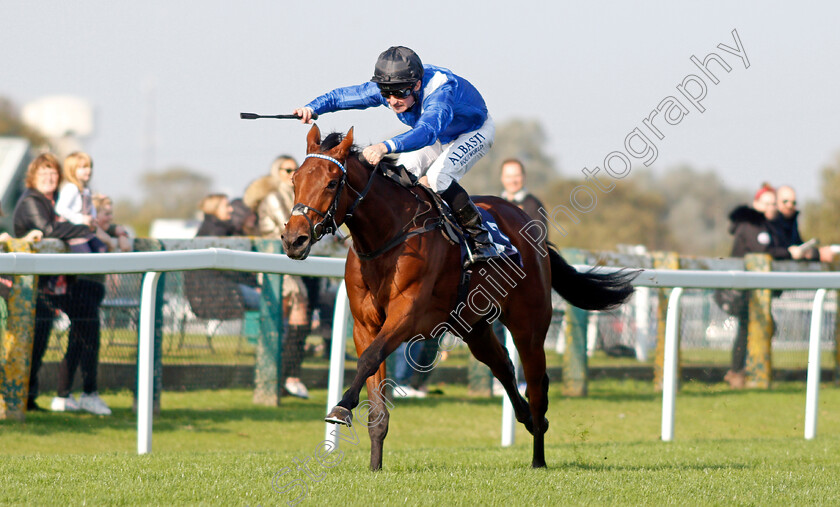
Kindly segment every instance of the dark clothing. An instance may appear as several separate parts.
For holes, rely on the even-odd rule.
[[[83,392],[89,394],[97,392],[97,373],[100,342],[100,325],[99,308],[105,293],[105,285],[89,280],[79,279],[69,287],[67,295],[51,297],[54,306],[60,309],[69,317],[71,324],[68,333],[68,346],[64,357],[59,366],[57,393],[58,397],[69,397],[76,369],[80,366],[83,384]]]
[[[509,199],[507,193],[502,194],[503,198],[516,205],[526,213],[530,217],[534,220],[538,220],[544,225],[546,225],[546,217],[539,213],[540,209],[544,208],[543,204],[533,194],[529,193],[523,189],[523,190],[515,194],[512,199]]]
[[[730,213],[729,218],[731,222],[729,232],[734,235],[734,239],[731,253],[731,257],[743,257],[748,253],[767,253],[775,259],[791,259],[790,253],[777,234],[773,234],[773,230],[763,214],[748,206],[740,206]]]
[[[736,316],[737,320],[736,335],[733,345],[732,352],[731,365],[730,369],[735,372],[739,372],[744,370],[746,366],[747,350],[748,337],[749,309],[748,304],[743,304]],[[743,291],[742,295],[744,299],[748,299],[748,293]]]
[[[781,214],[769,222],[772,232],[778,237],[781,244],[786,246],[799,245],[803,243],[799,230],[798,223],[797,223],[799,211],[795,211],[793,217],[786,217]]]
[[[79,225],[63,221],[58,221],[53,202],[43,194],[34,189],[26,189],[17,203],[13,215],[14,233],[16,237],[22,237],[32,230],[41,230],[45,238],[54,238],[64,240],[87,237],[91,237],[93,234],[90,228],[84,225]]]
[[[245,285],[251,287],[258,287],[255,273],[245,272],[210,270],[184,271],[184,288],[185,294],[195,315],[203,319],[211,319],[226,320],[242,318],[246,308],[244,297],[239,285]],[[195,237],[210,236],[224,237],[233,235],[233,227],[229,221],[224,221],[212,215],[206,215]]]
[[[767,253],[775,259],[790,259],[791,255],[779,234],[775,232],[764,214],[751,207],[743,205],[738,207],[730,213],[729,218],[731,222],[729,232],[734,235],[731,257],[743,257],[749,253]],[[737,321],[736,337],[733,343],[731,370],[735,372],[743,371],[746,365],[749,318],[749,304],[745,301],[740,307],[736,315]],[[748,292],[742,292],[742,297],[746,299],[750,296]]]
[[[247,206],[241,198],[237,198],[230,202],[233,209],[230,221],[232,231],[231,235],[238,236],[246,236],[253,235],[256,222],[256,215],[253,210]]]
[[[304,358],[305,342],[311,328],[311,325],[286,325],[284,331],[282,358],[282,378],[285,379],[289,377],[295,378],[299,378],[301,373],[301,366]]]
[[[105,291],[104,285],[88,280],[78,279],[69,286],[66,294],[58,295],[49,295],[40,290],[36,302],[33,348],[28,399],[34,401],[39,394],[38,383],[38,373],[49,341],[57,311],[60,310],[66,314],[71,322],[68,334],[68,343],[65,355],[59,366],[57,396],[62,397],[69,397],[76,369],[80,366],[83,383],[83,392],[89,394],[97,392],[97,375],[100,340],[100,328],[99,307],[104,297]]]
[[[43,291],[39,291],[36,300],[35,317],[33,339],[33,347],[30,368],[30,374],[28,396],[28,401],[34,403],[39,394],[39,388],[38,375],[48,343],[56,313],[47,296]]]
[[[224,221],[213,215],[206,215],[205,213],[204,219],[199,228],[195,237],[210,236],[224,237],[234,235],[235,229],[234,225],[229,221]]]
[[[59,396],[68,397],[76,367],[81,365],[85,393],[97,392],[96,377],[100,336],[99,305],[104,294],[104,285],[95,282],[72,277],[40,276],[37,296],[28,400],[33,402],[38,395],[38,374],[49,339],[57,309],[64,311],[72,321],[68,337],[68,349],[60,366],[59,383]],[[79,238],[87,238],[95,241],[71,247],[71,251],[91,252],[101,244],[94,236],[89,227],[58,220],[53,201],[35,189],[27,189],[17,203],[13,215],[14,234],[20,238],[33,229],[42,231],[45,238],[54,238],[66,241]],[[67,293],[59,295],[52,294],[59,281],[67,282]]]

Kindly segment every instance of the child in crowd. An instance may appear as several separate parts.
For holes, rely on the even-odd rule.
[[[70,317],[71,323],[65,355],[59,366],[57,395],[50,406],[55,411],[68,411],[83,410],[99,415],[111,415],[111,410],[97,394],[97,375],[100,341],[100,328],[99,307],[105,295],[104,275],[79,275],[73,283],[64,300],[54,302]],[[95,209],[89,185],[92,174],[92,159],[87,153],[73,152],[65,159],[63,172],[66,182],[61,186],[55,206],[56,213],[69,222],[89,227],[93,231],[97,230]],[[107,242],[98,237],[88,240],[81,238],[67,240],[72,252],[105,252]],[[78,401],[70,394],[76,367],[81,369],[83,381],[83,392]]]

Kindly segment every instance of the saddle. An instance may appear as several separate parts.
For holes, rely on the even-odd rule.
[[[376,168],[381,174],[398,185],[408,189],[416,188],[425,193],[440,216],[440,228],[443,235],[450,243],[466,245],[466,236],[454,216],[449,206],[438,193],[426,186],[419,184],[419,180],[402,165],[398,165],[392,159],[384,158]]]
[[[469,244],[466,240],[466,234],[456,220],[452,211],[448,204],[439,194],[428,187],[420,184],[415,176],[406,170],[404,166],[395,164],[391,159],[383,159],[377,168],[383,175],[397,184],[409,189],[418,188],[428,196],[433,206],[438,212],[440,216],[440,227],[444,237],[453,244],[460,244],[462,252],[462,265],[467,255]],[[479,211],[494,243],[502,254],[507,256],[521,267],[523,267],[520,253],[512,243],[509,238],[502,233],[491,214],[484,209],[479,207]]]

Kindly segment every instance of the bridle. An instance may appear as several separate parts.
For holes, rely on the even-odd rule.
[[[335,234],[338,229],[335,219],[338,204],[345,185],[356,193],[357,197],[344,214],[345,222],[353,217],[353,213],[368,193],[372,186],[374,178],[379,171],[374,168],[364,189],[360,192],[353,188],[347,181],[347,171],[343,163],[330,156],[318,153],[313,153],[305,156],[305,160],[309,158],[319,158],[333,163],[339,167],[342,173],[336,193],[326,211],[322,212],[302,203],[297,203],[293,206],[291,215],[301,215],[307,220],[310,230],[310,237],[313,242],[320,240],[325,234]],[[356,249],[357,256],[362,260],[371,260],[381,255],[412,236],[425,233],[443,227],[444,217],[441,209],[441,216],[435,220],[428,220],[421,226],[412,226],[420,216],[432,211],[432,204],[424,211],[417,210],[413,219],[406,224],[402,231],[375,251],[367,253],[361,252]],[[315,224],[308,215],[309,210],[323,219]],[[412,196],[420,202],[424,202],[413,191]]]
[[[353,212],[370,190],[376,171],[372,172],[370,179],[362,192],[355,190],[347,182],[347,172],[344,164],[332,157],[322,154],[315,153],[306,155],[304,160],[311,158],[319,158],[333,163],[339,167],[342,173],[337,190],[330,204],[324,213],[302,203],[296,203],[292,209],[291,216],[300,215],[307,220],[310,230],[310,236],[313,242],[320,240],[325,234],[335,234],[338,229],[335,219],[338,204],[343,190],[346,185],[357,194],[357,198],[348,209],[344,216],[345,221],[353,216]],[[314,223],[308,215],[310,211],[322,218],[320,222]]]

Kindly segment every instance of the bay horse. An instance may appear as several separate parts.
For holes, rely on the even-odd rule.
[[[352,410],[359,405],[361,386],[366,383],[369,396],[369,414],[377,413],[378,424],[367,425],[371,441],[371,470],[381,469],[383,445],[388,430],[389,414],[384,395],[378,392],[386,378],[385,358],[401,344],[417,337],[438,338],[442,331],[455,331],[478,360],[489,366],[511,400],[517,418],[533,436],[532,467],[545,467],[544,434],[547,429],[548,379],[543,345],[552,315],[550,291],[552,287],[571,304],[587,310],[611,309],[626,301],[634,291],[630,282],[636,273],[579,273],[542,239],[538,244],[520,232],[532,221],[519,207],[497,197],[482,196],[474,199],[477,205],[489,211],[499,227],[521,254],[522,267],[510,262],[481,262],[473,266],[469,295],[458,303],[462,261],[460,247],[439,232],[440,214],[433,206],[431,196],[418,185],[407,187],[383,176],[380,170],[365,162],[353,142],[353,128],[345,135],[333,133],[321,142],[321,131],[314,124],[307,136],[307,157],[293,175],[296,206],[281,238],[286,252],[291,259],[305,259],[314,243],[343,223],[351,230],[353,245],[346,260],[345,281],[354,322],[353,337],[359,357],[356,376],[336,407],[327,415],[328,422],[352,425]],[[511,332],[524,369],[528,402],[517,391],[514,369],[504,346],[500,343],[489,324],[497,316]]]

